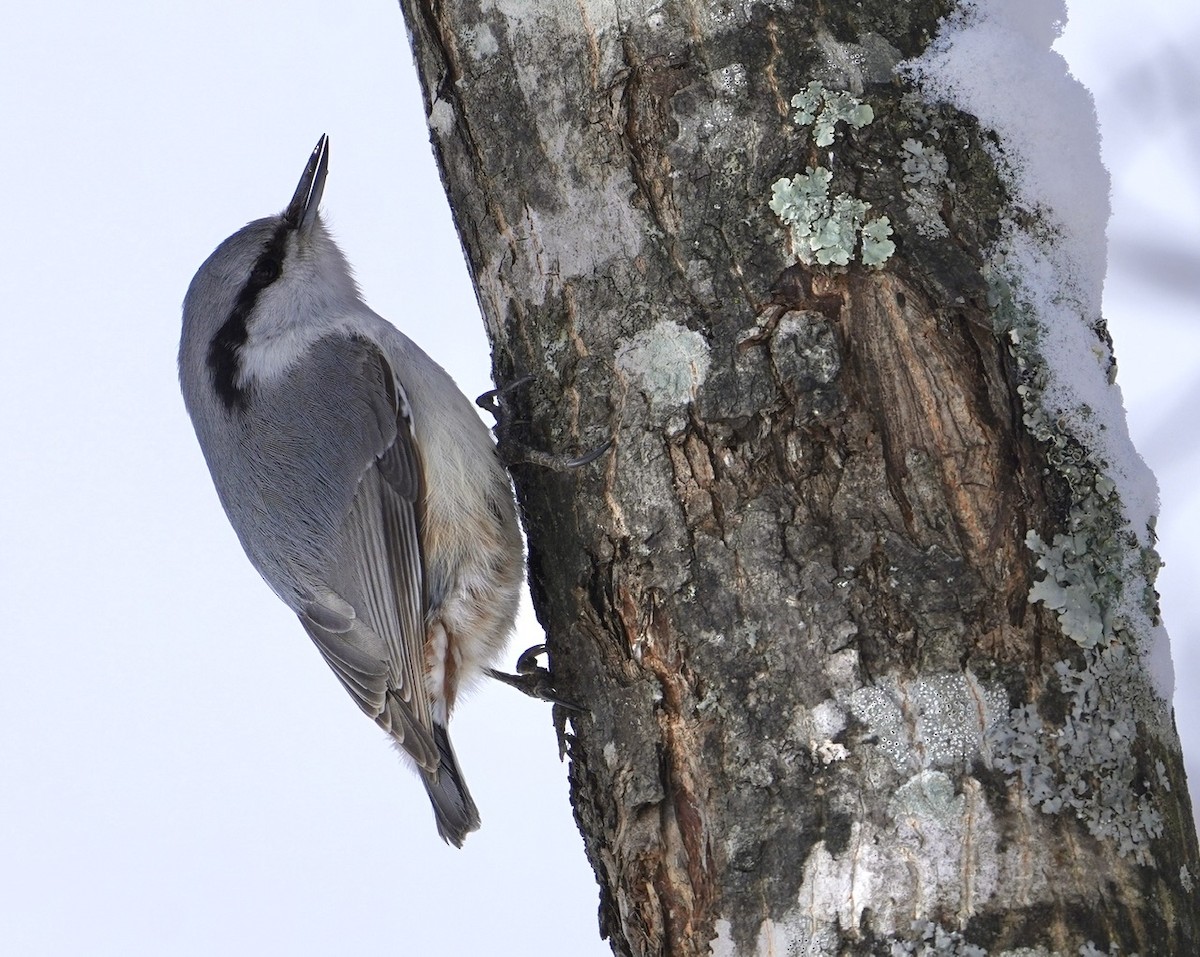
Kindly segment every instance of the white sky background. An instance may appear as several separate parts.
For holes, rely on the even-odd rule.
[[[459,708],[453,738],[485,823],[460,852],[439,841],[423,790],[333,678],[291,615],[251,570],[221,512],[179,398],[175,373],[180,301],[194,270],[220,240],[248,220],[282,209],[320,132],[332,135],[331,172],[323,206],[371,304],[423,343],[472,396],[489,388],[486,342],[433,162],[402,18],[388,0],[331,3],[213,1],[190,9],[133,0],[120,4],[24,4],[0,32],[0,110],[7,142],[0,163],[5,195],[0,267],[5,345],[0,352],[0,416],[4,422],[0,567],[8,594],[0,672],[0,952],[27,955],[397,954],[598,955],[595,888],[571,816],[547,707],[496,686]],[[1200,71],[1200,8],[1190,0],[1161,0],[1130,9],[1116,0],[1076,0],[1061,50],[1097,98],[1115,210],[1106,303],[1134,438],[1162,485],[1160,592],[1177,665],[1177,714],[1194,779],[1200,780],[1200,611],[1195,534],[1200,525],[1196,407],[1200,407]],[[538,638],[528,627],[509,657]]]

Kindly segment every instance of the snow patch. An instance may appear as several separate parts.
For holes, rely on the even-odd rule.
[[[455,120],[454,109],[448,101],[441,99],[435,99],[431,106],[428,118],[429,127],[441,138],[447,137],[453,131]]]
[[[1064,0],[973,0],[948,21],[924,55],[900,68],[930,97],[950,103],[978,117],[983,125],[996,131],[1004,145],[1003,158],[1015,176],[1019,201],[1032,210],[1053,211],[1069,248],[1062,264],[1082,297],[1086,314],[1098,316],[1106,262],[1105,231],[1109,214],[1109,177],[1100,160],[1100,142],[1094,102],[1089,92],[1071,76],[1064,58],[1049,48],[1066,21]]]

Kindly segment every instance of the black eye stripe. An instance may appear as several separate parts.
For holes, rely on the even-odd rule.
[[[210,341],[206,362],[212,376],[214,390],[228,410],[245,409],[250,396],[238,383],[240,368],[240,350],[248,338],[247,322],[261,292],[275,281],[281,273],[286,247],[287,234],[291,231],[287,225],[281,224],[275,231],[255,262],[245,283],[239,292],[229,316]]]
[[[275,259],[264,256],[258,260],[253,268],[248,285],[257,285],[259,289],[264,288],[277,278],[281,270],[281,263]]]

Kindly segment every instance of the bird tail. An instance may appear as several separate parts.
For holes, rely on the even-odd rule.
[[[435,772],[422,772],[422,779],[434,810],[438,830],[441,837],[448,843],[460,848],[467,834],[479,828],[480,822],[478,811],[465,783],[456,759],[445,727],[435,722],[433,729],[440,764]]]

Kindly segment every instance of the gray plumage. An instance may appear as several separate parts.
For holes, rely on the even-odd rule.
[[[327,169],[329,140],[322,136],[289,207],[280,215],[252,222],[220,244],[196,274],[185,297],[179,363],[182,394],[222,504],[251,562],[294,613],[349,693],[416,765],[433,805],[440,835],[457,846],[479,823],[478,813],[461,776],[446,729],[458,692],[491,665],[503,649],[514,622],[523,570],[522,553],[510,484],[486,427],[447,373],[413,342],[364,305],[345,259],[317,215]]]

